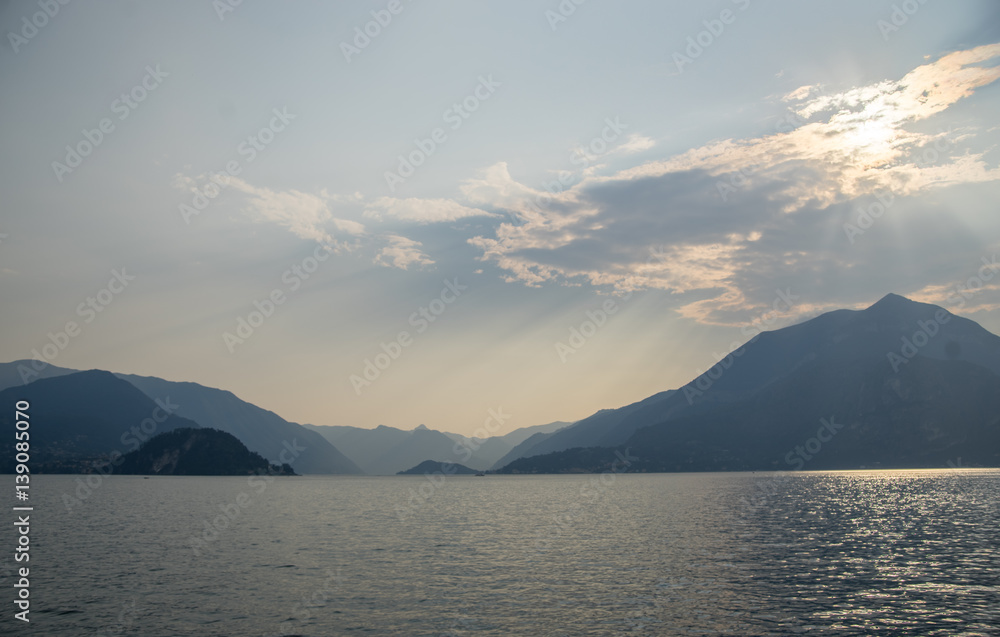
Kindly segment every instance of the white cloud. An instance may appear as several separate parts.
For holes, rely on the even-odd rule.
[[[815,92],[821,89],[821,86],[817,85],[804,85],[784,96],[782,100],[787,102],[794,101],[801,101],[807,98]],[[781,73],[777,77],[781,78]]]
[[[843,236],[835,216],[887,190],[898,200],[950,185],[999,181],[1000,169],[989,164],[983,152],[959,151],[958,141],[970,137],[970,131],[930,134],[914,130],[913,124],[935,116],[1000,77],[1000,67],[987,64],[1000,55],[1000,43],[950,54],[911,70],[898,80],[885,80],[826,95],[821,85],[806,85],[774,100],[790,104],[801,120],[781,131],[755,138],[719,140],[661,160],[645,162],[614,174],[600,174],[607,166],[594,163],[552,193],[514,181],[506,162],[495,163],[459,185],[459,198],[380,198],[367,202],[360,194],[336,195],[271,190],[234,179],[231,186],[248,197],[247,211],[256,219],[277,223],[299,236],[324,242],[344,235],[375,246],[376,264],[403,269],[434,265],[421,243],[399,234],[368,234],[364,223],[332,216],[334,207],[358,210],[370,221],[439,224],[474,218],[499,220],[494,232],[468,239],[482,251],[481,261],[491,261],[506,272],[504,279],[534,287],[550,282],[631,290],[653,287],[679,296],[681,315],[706,323],[730,324],[773,297],[772,281],[787,272],[821,281],[839,266],[837,277],[849,279],[824,233]],[[656,141],[634,132],[604,155],[621,157],[650,150]],[[920,161],[921,153],[935,142],[944,149],[932,163]],[[204,180],[178,175],[175,186],[191,190]],[[739,184],[733,200],[720,198],[720,187],[733,189]],[[818,311],[822,308],[804,303],[799,311]]]
[[[657,144],[654,139],[636,133],[632,133],[626,138],[624,142],[615,148],[613,152],[624,154],[632,154],[651,149]]]
[[[455,221],[470,217],[494,217],[498,215],[480,209],[468,207],[448,199],[429,199],[411,198],[401,199],[386,197],[382,197],[366,205],[364,217],[380,220],[392,219],[423,224]]]
[[[381,249],[375,259],[375,264],[407,270],[412,266],[432,265],[434,261],[421,251],[421,243],[399,235],[387,235],[385,238],[389,244]]]
[[[335,217],[331,211],[331,205],[356,203],[361,200],[360,192],[349,195],[333,195],[324,190],[317,194],[307,193],[296,190],[281,191],[253,185],[238,177],[227,177],[220,182],[224,185],[222,191],[233,190],[245,196],[246,203],[243,209],[254,221],[274,223],[285,228],[300,238],[312,240],[339,249],[347,245],[336,237],[344,235],[358,237],[366,234],[364,225],[356,221]],[[209,180],[209,175],[191,176],[177,173],[172,182],[173,187],[183,190],[204,192]]]
[[[1000,77],[1000,67],[984,64],[1000,55],[1000,44],[953,53],[915,69],[897,81],[882,81],[830,95],[819,95],[820,86],[803,86],[785,97],[808,122],[789,130],[751,139],[717,141],[661,161],[653,161],[607,176],[591,176],[552,196],[513,181],[505,163],[496,164],[462,186],[462,194],[477,206],[508,211],[524,223],[500,225],[494,235],[473,237],[469,242],[483,251],[483,256],[508,272],[507,279],[535,287],[549,281],[630,289],[655,288],[698,298],[682,302],[681,314],[703,322],[728,323],[743,309],[763,301],[765,282],[783,272],[812,273],[837,264],[816,262],[831,253],[824,246],[793,246],[789,241],[813,242],[834,208],[841,210],[889,190],[898,200],[944,186],[1000,180],[1000,169],[988,165],[983,154],[957,151],[957,134],[932,135],[908,130],[909,124],[932,117]],[[739,205],[721,202],[717,189],[740,170]],[[929,165],[918,160],[920,152],[944,135],[951,150]],[[658,243],[659,259],[648,258],[651,246]]]

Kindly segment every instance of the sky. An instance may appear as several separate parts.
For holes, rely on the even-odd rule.
[[[368,2],[104,1],[59,3],[0,1],[0,292],[3,316],[0,361],[37,358],[59,366],[140,374],[222,388],[295,422],[329,425],[427,427],[471,435],[497,408],[509,416],[505,429],[576,419],[682,386],[761,330],[777,329],[837,308],[863,309],[890,292],[943,306],[1000,334],[1000,214],[1000,6],[993,0],[803,2],[746,0],[679,2],[377,0]]]

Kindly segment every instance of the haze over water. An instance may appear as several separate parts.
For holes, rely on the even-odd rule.
[[[31,564],[33,606],[32,625],[14,628],[16,634],[237,635],[612,635],[989,635],[1000,625],[1000,470],[940,470],[863,472],[450,477],[406,517],[398,512],[427,480],[423,477],[286,477],[253,489],[244,478],[110,477],[71,513],[66,511],[61,494],[75,492],[77,476],[37,476]],[[250,501],[196,556],[191,541],[242,492]]]

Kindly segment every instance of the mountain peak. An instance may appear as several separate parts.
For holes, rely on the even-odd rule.
[[[894,293],[889,293],[874,304],[862,311],[862,315],[879,319],[902,320],[913,321],[917,319],[929,320],[940,312],[944,312],[949,316],[953,316],[950,312],[938,305],[912,300]]]
[[[897,308],[915,304],[916,302],[895,293],[888,293],[868,309],[878,307],[893,308]]]

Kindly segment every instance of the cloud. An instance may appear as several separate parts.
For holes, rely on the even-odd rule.
[[[498,215],[480,209],[468,207],[448,199],[427,199],[413,198],[401,199],[386,197],[382,197],[366,205],[364,217],[379,220],[392,219],[423,224],[446,222],[454,221],[470,217],[494,217]]]
[[[623,154],[632,154],[651,149],[656,145],[655,141],[651,138],[636,133],[632,133],[626,138],[624,142],[615,148],[612,152]]]
[[[952,311],[967,314],[1000,310],[1000,284],[987,284],[974,290],[963,288],[959,285],[940,284],[942,285],[930,285],[905,295],[912,300],[938,305]]]
[[[543,191],[535,190],[514,180],[510,175],[507,162],[499,162],[479,172],[479,176],[465,181],[459,189],[463,197],[473,205],[516,212],[525,212],[526,203],[544,199],[548,194]]]
[[[816,85],[804,85],[784,96],[782,100],[787,102],[804,100],[816,91],[820,90],[822,86]],[[776,76],[780,78],[783,73]]]
[[[364,233],[364,226],[359,223],[334,217],[330,211],[330,203],[354,199],[349,197],[331,195],[324,190],[317,195],[294,190],[278,191],[267,188],[254,186],[238,178],[231,178],[229,186],[248,196],[248,203],[245,210],[259,220],[275,223],[286,228],[298,237],[332,245],[337,243],[332,230],[345,234],[359,235]]]
[[[1000,181],[1000,169],[987,163],[986,153],[964,148],[980,132],[970,128],[932,134],[919,125],[1000,78],[1000,67],[989,63],[1000,55],[1000,43],[949,54],[916,68],[901,77],[830,93],[815,83],[772,98],[793,115],[780,119],[771,133],[752,138],[719,140],[606,175],[607,165],[592,162],[576,175],[565,171],[539,189],[513,180],[507,162],[497,162],[460,184],[457,198],[380,198],[366,202],[362,196],[270,190],[232,178],[230,186],[247,197],[246,211],[256,220],[279,224],[300,237],[324,242],[345,236],[373,248],[375,264],[407,270],[435,264],[421,243],[398,233],[369,233],[365,223],[334,216],[333,209],[361,211],[364,219],[376,223],[443,224],[474,218],[493,222],[493,229],[467,240],[482,252],[479,260],[495,263],[508,281],[536,287],[551,283],[586,286],[619,292],[654,288],[670,294],[680,315],[702,323],[734,325],[773,303],[776,288],[817,289],[836,279],[842,289],[877,298],[887,291],[878,287],[916,278],[895,247],[873,233],[857,245],[847,243],[843,228],[857,217],[856,210],[882,197],[895,202],[892,214],[915,220],[907,230],[913,251],[933,252],[945,237],[956,244],[952,256],[973,245],[953,224],[943,223],[939,212],[921,203],[930,192],[950,186]],[[601,156],[621,158],[654,149],[656,140],[633,132]],[[828,308],[803,301],[792,312],[797,318]],[[176,186],[192,190],[208,178],[177,176]],[[926,281],[908,288],[928,297],[934,294]],[[854,299],[831,298],[832,306],[854,306]],[[853,266],[853,258],[873,264],[867,272]]]
[[[346,245],[343,241],[338,241],[336,237],[345,235],[356,237],[366,234],[364,225],[355,221],[335,217],[330,210],[332,204],[357,203],[361,198],[360,192],[350,195],[333,195],[324,190],[317,194],[307,193],[292,189],[283,191],[253,185],[240,178],[229,176],[216,176],[213,185],[221,183],[223,192],[228,190],[241,193],[245,200],[244,212],[257,222],[270,222],[285,228],[300,238],[312,240],[340,249]],[[210,180],[208,175],[191,176],[183,174],[176,174],[171,184],[176,188],[193,192],[204,192]]]
[[[435,264],[433,260],[423,253],[421,243],[399,235],[388,235],[384,237],[389,245],[382,248],[375,258],[375,264],[407,270],[412,266],[418,267]]]
[[[852,270],[842,255],[846,244],[843,226],[860,204],[868,205],[878,195],[893,198],[896,213],[927,215],[912,198],[949,185],[1000,181],[1000,170],[987,164],[984,154],[958,150],[964,132],[929,134],[910,130],[912,124],[930,118],[1000,77],[1000,68],[985,64],[1000,55],[1000,43],[953,53],[911,71],[897,81],[883,81],[824,96],[819,86],[803,86],[782,98],[794,104],[795,120],[760,138],[719,140],[663,160],[652,161],[606,176],[590,176],[563,191],[548,193],[514,182],[505,163],[496,164],[460,187],[467,201],[482,208],[506,212],[515,222],[501,223],[492,236],[474,236],[468,242],[482,250],[482,257],[506,271],[505,279],[536,287],[548,282],[626,290],[649,288],[664,290],[680,299],[680,314],[704,323],[737,324],[749,313],[772,302],[777,282],[794,279],[800,286],[821,285],[833,276],[867,290],[878,277]],[[851,248],[877,263],[888,258],[873,252],[880,242],[870,237],[866,245]],[[920,162],[921,153],[935,143],[945,149],[934,163]],[[914,241],[933,245],[940,233],[913,229]],[[887,262],[883,270],[905,276],[903,267]],[[814,312],[823,308],[803,304],[797,311]]]

